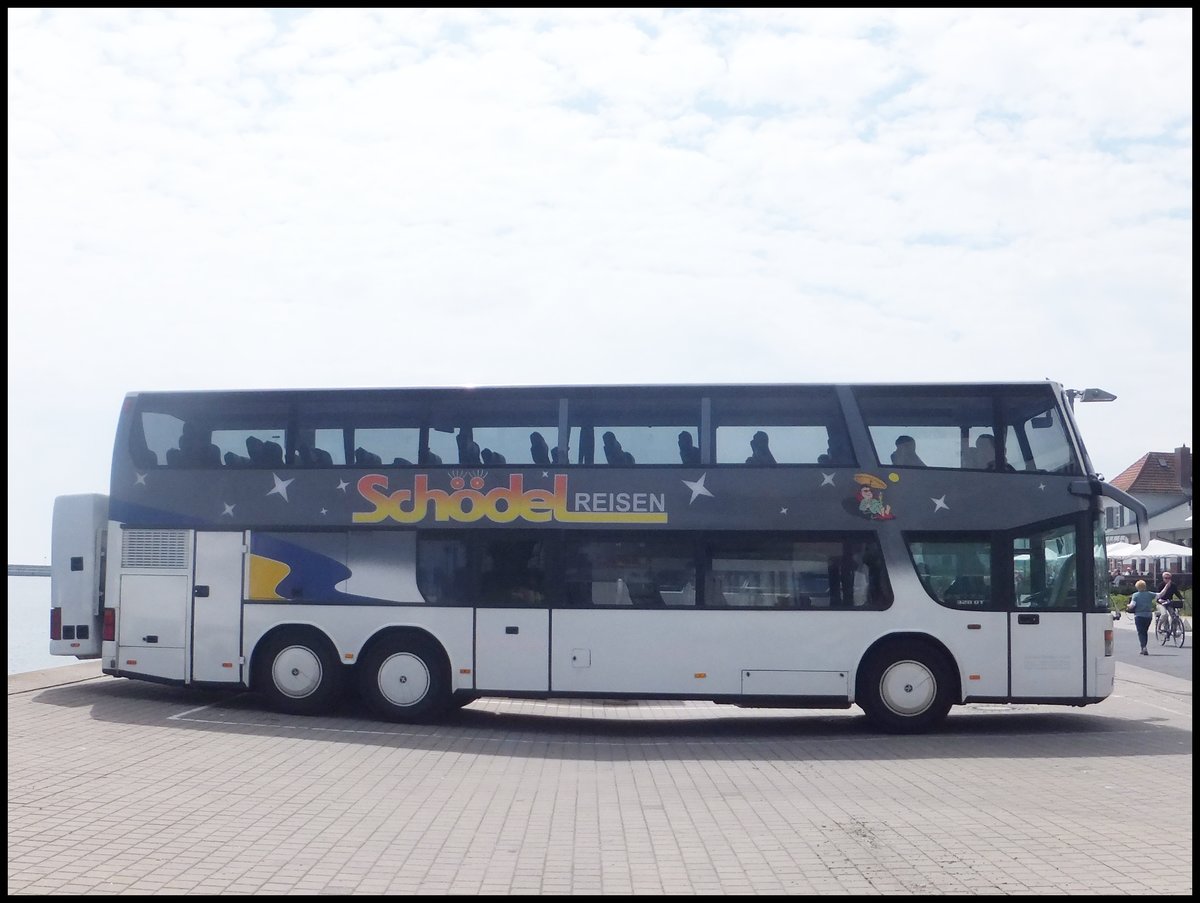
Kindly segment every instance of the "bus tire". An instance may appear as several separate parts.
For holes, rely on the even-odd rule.
[[[375,713],[390,721],[415,723],[435,721],[445,715],[452,702],[448,662],[439,645],[428,638],[412,635],[386,637],[373,644],[357,665],[361,696]]]
[[[330,709],[342,691],[343,671],[335,650],[324,635],[314,629],[286,628],[269,636],[255,651],[251,687],[268,701],[272,708],[291,714],[310,715],[322,713]]]
[[[873,654],[861,671],[856,700],[874,726],[886,732],[899,734],[918,733],[931,729],[943,720],[951,708],[953,681],[949,664],[944,655],[927,644],[912,642],[907,644],[887,647]]]

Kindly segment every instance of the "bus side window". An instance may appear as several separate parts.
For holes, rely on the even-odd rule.
[[[469,556],[467,542],[461,538],[420,537],[419,541],[416,570],[417,585],[424,599],[429,603],[447,605],[466,604],[471,596],[468,591],[469,581]]]
[[[540,605],[544,602],[545,569],[544,562],[544,544],[539,540],[484,539],[481,543],[480,600],[482,605]]]

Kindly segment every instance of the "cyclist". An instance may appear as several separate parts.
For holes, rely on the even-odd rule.
[[[1182,609],[1183,596],[1178,587],[1173,584],[1171,573],[1165,571],[1162,575],[1164,584],[1156,596],[1156,601],[1163,607],[1157,614],[1159,621],[1165,621],[1164,628],[1170,630],[1171,609]]]

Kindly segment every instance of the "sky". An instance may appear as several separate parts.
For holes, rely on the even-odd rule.
[[[106,490],[115,425],[126,392],[157,389],[669,383],[1055,381],[1072,388],[1103,387],[1118,400],[1076,407],[1094,465],[1110,479],[1146,453],[1192,445],[1192,13],[1190,9],[994,10],[438,10],[210,9],[8,10],[8,562],[48,564],[53,497]]]

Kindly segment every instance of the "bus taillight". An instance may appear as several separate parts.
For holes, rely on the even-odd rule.
[[[1104,653],[1106,657],[1111,657],[1114,653],[1114,632],[1111,628],[1104,631]]]
[[[115,641],[115,609],[111,608],[105,608],[103,616],[103,624],[102,641]]]
[[[59,607],[51,608],[50,629],[50,640],[62,640],[62,635],[61,625],[62,623],[62,609]]]

